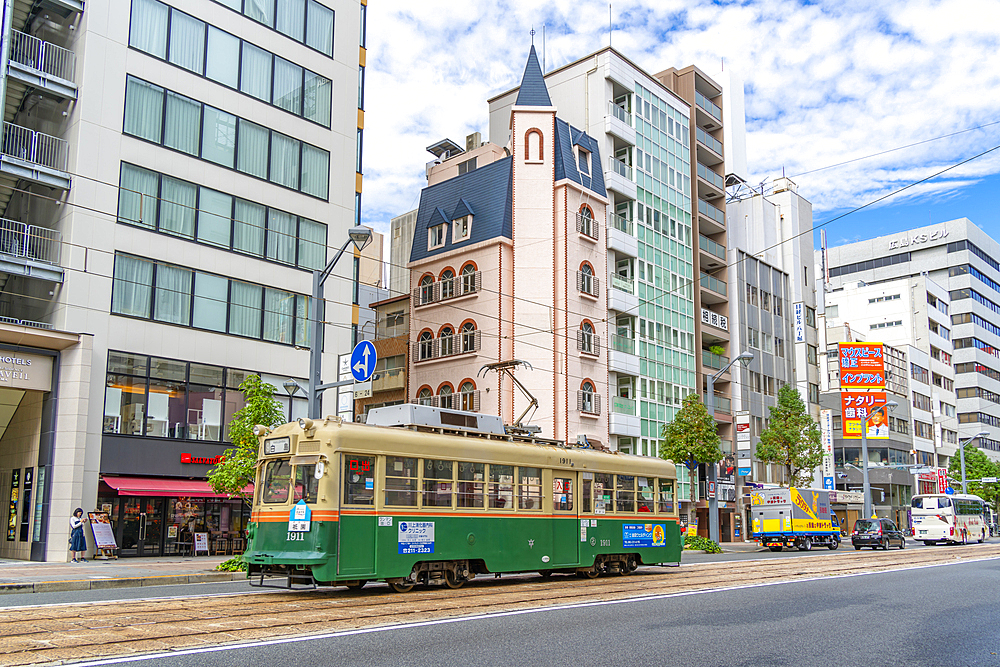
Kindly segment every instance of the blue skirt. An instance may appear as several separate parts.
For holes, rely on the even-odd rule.
[[[70,540],[70,551],[80,551],[82,552],[87,550],[87,544],[83,528],[83,527],[72,530]]]

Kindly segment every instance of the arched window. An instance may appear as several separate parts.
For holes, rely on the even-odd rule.
[[[476,269],[474,265],[468,264],[462,268],[462,294],[468,294],[477,291]]]
[[[536,128],[532,128],[525,133],[525,161],[530,162],[541,162],[543,158],[544,143],[542,134],[540,130]]]
[[[577,230],[585,235],[595,239],[597,238],[597,224],[594,218],[593,212],[589,206],[583,205],[577,215]]]
[[[579,393],[579,408],[581,412],[589,413],[593,414],[597,412],[595,409],[595,389],[593,384],[589,381],[585,381],[583,384]]]
[[[445,383],[439,390],[439,407],[449,409],[453,409],[453,390],[451,386]]]
[[[589,322],[586,321],[582,323],[580,331],[578,333],[578,349],[586,353],[595,354],[595,338],[593,325]]]
[[[440,356],[449,356],[454,354],[454,330],[449,326],[445,326],[439,334]]]
[[[461,410],[466,411],[476,411],[475,398],[475,385],[470,381],[466,381],[461,385],[460,390]]]
[[[432,405],[433,401],[433,396],[430,389],[425,387],[420,390],[418,394],[417,399],[418,404],[428,406]]]
[[[418,355],[418,359],[421,360],[429,359],[433,357],[433,334],[429,331],[424,331],[419,335]]]
[[[441,275],[441,299],[447,299],[452,298],[455,294],[455,275],[453,271],[447,268]]]
[[[422,277],[420,284],[420,303],[423,304],[431,303],[434,299],[434,278],[429,275]]]
[[[462,352],[464,353],[476,351],[476,325],[472,322],[466,322],[462,327],[461,331],[462,339]]]
[[[579,290],[587,294],[595,295],[595,281],[592,267],[587,263],[583,263],[579,272]]]

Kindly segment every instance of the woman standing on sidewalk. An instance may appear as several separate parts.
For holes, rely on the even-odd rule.
[[[85,553],[87,549],[87,545],[83,527],[84,526],[83,513],[82,508],[77,508],[73,513],[70,519],[71,534],[70,539],[70,547],[72,558],[72,563],[85,562]],[[79,559],[76,557],[79,552]]]

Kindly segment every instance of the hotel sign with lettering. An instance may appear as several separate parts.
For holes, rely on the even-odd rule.
[[[25,390],[51,391],[53,357],[48,356],[0,350],[0,387]]]

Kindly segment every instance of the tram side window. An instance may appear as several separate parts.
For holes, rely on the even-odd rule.
[[[661,480],[659,482],[659,492],[658,511],[662,513],[672,513],[674,510],[674,500],[673,496],[674,490],[673,482],[668,480]]]
[[[372,505],[374,501],[374,483],[375,461],[373,456],[363,456],[344,454],[344,490],[343,503],[350,505]]]
[[[553,510],[573,510],[573,480],[568,478],[553,478]]]
[[[458,491],[457,495],[458,507],[463,508],[484,508],[485,463],[458,462]]]
[[[654,497],[655,493],[653,484],[656,481],[645,477],[636,477],[637,493],[637,512],[647,512],[651,513],[655,511]]]
[[[581,495],[582,507],[582,511],[586,513],[592,512],[593,502],[592,504],[593,492],[593,480],[585,477],[582,481],[582,491]]]
[[[631,475],[617,475],[616,512],[635,512],[635,477]]]
[[[418,474],[418,460],[414,458],[395,457],[389,456],[386,460],[385,485],[385,504],[393,506],[417,507]]]
[[[530,467],[518,467],[518,509],[529,510],[538,510],[542,509],[542,500],[541,469]]]
[[[312,504],[317,502],[319,481],[315,477],[315,465],[299,465],[295,467],[295,482],[293,500],[296,504],[299,500],[303,500],[308,504]]]
[[[596,514],[604,514],[610,512],[614,512],[613,498],[614,492],[614,475],[603,473],[595,473],[594,480],[594,492],[595,506],[594,510]]]
[[[452,507],[452,493],[454,474],[454,461],[449,461],[428,459],[423,461],[423,507]]]
[[[291,476],[291,467],[288,459],[269,461],[265,468],[263,479],[263,487],[261,497],[263,503],[285,503],[288,499]]]
[[[489,507],[492,509],[513,509],[513,476],[514,470],[513,466],[505,465],[491,465],[489,467],[489,485],[488,489],[489,501]]]

